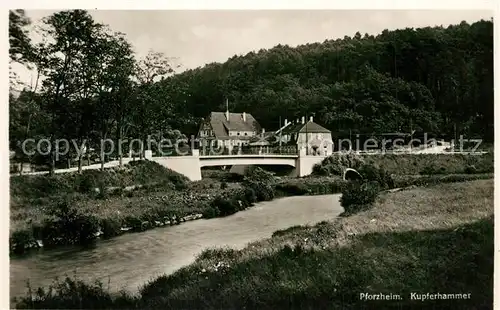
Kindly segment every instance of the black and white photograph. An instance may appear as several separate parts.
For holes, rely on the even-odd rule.
[[[11,309],[454,309],[494,309],[494,10],[433,9],[197,10],[10,9],[8,23],[9,78],[8,95],[8,190],[9,304]]]

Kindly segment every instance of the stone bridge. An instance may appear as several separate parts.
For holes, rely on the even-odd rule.
[[[289,155],[268,154],[262,155],[249,154],[241,155],[219,155],[199,156],[199,153],[193,152],[192,156],[151,157],[146,156],[146,159],[157,162],[163,166],[186,176],[192,181],[201,180],[201,168],[212,166],[232,166],[231,172],[241,173],[245,167],[253,165],[280,165],[293,167],[292,175],[300,177],[311,174],[314,165],[321,162],[326,156]]]

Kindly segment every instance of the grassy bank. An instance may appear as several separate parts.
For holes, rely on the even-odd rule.
[[[19,301],[18,308],[118,308],[233,309],[249,308],[256,309],[362,309],[483,309],[491,308],[493,283],[493,180],[477,180],[468,182],[443,184],[382,194],[371,209],[331,222],[323,222],[313,226],[300,226],[277,232],[269,239],[253,243],[241,251],[220,249],[206,250],[190,265],[169,276],[162,276],[144,286],[139,296],[111,295],[100,287],[71,281],[62,282],[51,292],[42,292],[34,299],[29,298]],[[469,300],[434,300],[421,301],[409,300],[411,293],[471,293]],[[360,293],[374,293],[399,294],[402,299],[386,301],[360,301]]]
[[[463,174],[494,173],[493,153],[489,153],[484,155],[448,154],[407,154],[395,155],[391,154],[369,155],[334,155],[327,158],[320,164],[314,168],[314,174],[319,175],[340,175],[344,168],[349,168],[359,169],[364,164],[371,165],[382,168],[390,174],[403,175],[425,175],[448,174]]]

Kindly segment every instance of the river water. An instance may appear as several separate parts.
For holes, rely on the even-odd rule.
[[[135,293],[140,286],[160,275],[171,273],[192,262],[199,253],[206,248],[226,246],[239,249],[250,242],[269,237],[276,231],[297,225],[312,224],[337,217],[342,211],[339,201],[340,195],[324,195],[320,196],[304,196],[288,197],[266,202],[262,202],[249,209],[224,218],[202,219],[184,223],[180,225],[158,228],[144,232],[127,234],[108,240],[98,242],[95,247],[84,249],[74,247],[40,252],[26,257],[10,259],[10,296],[24,295],[27,290],[26,283],[29,279],[31,287],[49,286],[56,277],[62,278],[66,275],[89,281],[100,279],[106,287],[113,291],[124,289]]]

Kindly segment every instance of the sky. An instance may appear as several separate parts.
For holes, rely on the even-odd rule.
[[[352,36],[358,31],[362,34],[366,33],[375,35],[386,29],[390,29],[456,24],[464,20],[470,23],[482,19],[490,19],[493,15],[493,11],[451,10],[327,10],[303,10],[287,11],[283,10],[253,11],[206,10],[202,11],[120,10],[107,11],[99,10],[89,10],[96,21],[109,25],[112,30],[124,33],[133,46],[138,57],[144,56],[151,50],[164,53],[167,57],[175,57],[181,66],[178,71],[201,66],[213,62],[222,62],[235,55],[245,54],[251,51],[257,51],[262,48],[270,48],[278,44],[294,46],[307,43],[320,42],[329,39],[343,38],[345,35]],[[56,11],[38,10],[26,10],[27,15],[31,18],[34,25],[38,24],[42,18]],[[19,66],[12,67],[26,84],[34,77],[29,71]],[[34,35],[33,39],[37,42],[38,38]]]

